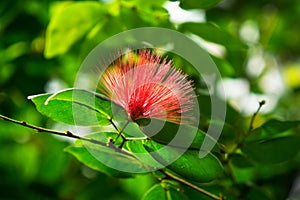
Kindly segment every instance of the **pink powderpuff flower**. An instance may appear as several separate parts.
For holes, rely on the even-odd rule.
[[[119,57],[112,65],[105,70],[99,82],[99,90],[113,101],[124,108],[127,112],[131,120],[135,121],[140,118],[155,118],[167,120],[176,123],[188,123],[190,116],[188,112],[193,108],[195,96],[191,85],[191,81],[187,80],[187,76],[172,66],[172,61],[168,61],[155,54],[149,50],[141,50],[134,53],[129,53]]]

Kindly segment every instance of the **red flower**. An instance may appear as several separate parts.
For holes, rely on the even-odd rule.
[[[172,66],[172,62],[166,60],[148,50],[139,50],[138,55],[131,53],[122,56],[109,67],[103,74],[99,84],[99,88],[101,92],[123,107],[127,112],[130,118],[134,121],[139,118],[152,118],[165,119],[176,123],[187,122],[190,116],[186,113],[191,110],[193,106],[193,98],[195,97],[191,83],[183,73]]]

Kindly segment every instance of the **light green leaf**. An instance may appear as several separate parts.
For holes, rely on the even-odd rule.
[[[75,144],[71,145],[66,148],[65,147],[65,151],[71,154],[76,157],[79,161],[90,168],[100,172],[111,176],[127,178],[125,177],[132,177],[132,175],[128,173],[118,171],[118,170],[111,168],[104,164],[94,157],[82,143],[79,139],[78,141],[75,142]]]
[[[167,188],[167,192],[166,190],[167,195],[167,199],[170,200],[188,200],[189,198],[184,194],[182,190],[180,192],[179,188],[172,187],[170,184]]]
[[[137,158],[152,171],[153,169],[157,169],[165,167],[155,160],[145,148],[144,146],[144,142],[139,140],[135,141],[128,141],[126,144],[126,146],[130,152],[132,152],[135,157]]]
[[[83,146],[90,152],[92,156],[93,156],[104,164],[108,166],[121,171],[135,173],[148,172],[148,166],[147,166],[135,157],[132,153],[125,150],[126,149],[121,149],[114,146],[104,146],[96,144],[86,141],[82,141]],[[99,141],[107,142],[107,140],[106,135],[110,135],[106,133],[95,133],[97,134],[93,134],[86,136],[89,138]]]
[[[222,1],[223,0],[180,0],[180,7],[184,9],[208,9],[213,7],[218,4],[218,3]]]
[[[166,195],[165,190],[162,186],[161,184],[157,184],[155,185],[147,191],[142,199],[143,200],[167,200],[167,199]]]
[[[124,118],[126,115],[125,111],[120,107],[116,105],[111,103],[106,97],[88,91],[76,89],[66,89],[54,94],[45,94],[37,95],[29,97],[33,102],[35,104],[38,111],[56,121],[62,122],[67,124],[76,125],[86,126],[93,125],[109,125],[111,122],[108,120],[112,117],[113,113],[116,115],[120,115],[124,114]],[[114,109],[114,113],[112,110],[112,104]]]
[[[142,199],[143,200],[159,200],[188,200],[188,197],[181,191],[170,184],[169,184],[166,182],[163,183],[154,185],[154,186],[147,191]]]
[[[53,11],[51,19],[46,31],[46,38],[45,57],[50,58],[65,53],[72,45],[87,34],[96,24],[100,22],[105,14],[105,8],[98,2],[89,1],[85,2],[74,2],[66,4],[63,4],[63,6],[59,6]]]

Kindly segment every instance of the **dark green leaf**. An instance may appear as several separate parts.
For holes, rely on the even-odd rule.
[[[188,150],[184,152],[184,149],[169,147],[159,144],[153,141],[148,141],[145,145],[146,148],[157,161],[166,166],[173,171],[185,178],[198,182],[208,182],[218,177],[223,171],[223,167],[221,163],[218,158],[209,152],[205,157],[199,159],[199,151],[195,150]]]
[[[270,197],[270,195],[268,191],[263,190],[263,188],[257,187],[251,187],[249,191],[247,193],[247,199],[253,199],[266,200],[270,200],[275,198]],[[272,197],[274,195],[273,193]]]
[[[111,118],[113,114],[111,107],[112,103],[108,99],[97,94],[97,98],[93,93],[83,90],[75,89],[67,89],[52,95],[50,94],[45,94],[33,96],[29,97],[33,102],[36,106],[38,111],[54,120],[68,124],[85,126],[92,125],[106,125],[110,124],[109,118]],[[126,116],[124,112],[121,108],[114,104],[114,114],[118,115],[118,114],[122,113]]]
[[[300,121],[280,121],[275,119],[271,119],[265,123],[260,127],[257,128],[250,132],[250,134],[248,138],[247,136],[247,141],[254,141],[258,140],[267,139],[278,136],[279,135],[289,130],[297,127],[300,125]]]
[[[263,127],[266,131],[270,133],[275,134],[286,131],[290,129],[294,128],[298,126],[300,126],[300,121],[281,121],[274,119],[272,119],[268,121],[263,125]]]
[[[158,119],[151,119],[151,122],[146,126],[142,126],[140,127],[143,132],[153,140],[162,144],[168,144],[172,146],[179,147],[194,149],[200,149],[203,143],[206,138],[206,143],[216,147],[214,150],[218,149],[217,141],[208,135],[204,132],[193,126],[185,124],[178,124],[167,121],[163,121]]]
[[[249,158],[253,160],[261,163],[270,164],[274,164],[286,161],[291,159],[299,152],[300,148],[299,149],[300,138],[299,136],[291,135],[287,136],[274,138],[273,139],[265,140],[250,142],[246,143],[242,148],[243,153]]]
[[[109,167],[101,162],[97,159],[89,152],[85,146],[83,146],[82,142],[78,140],[79,141],[76,141],[74,145],[71,145],[66,148],[65,147],[65,151],[70,153],[74,156],[81,162],[85,165],[95,170],[111,176],[122,177],[131,177],[132,175],[128,173],[122,172],[119,171]]]
[[[46,41],[45,56],[48,58],[54,57],[54,56],[65,53],[72,45],[87,34],[92,28],[94,26],[101,21],[105,13],[105,10],[102,5],[98,2],[86,1],[88,2],[74,2],[62,3],[56,6],[56,9],[54,9],[50,22],[47,28],[46,35]]]
[[[223,0],[180,0],[180,7],[182,7],[184,9],[208,9],[215,6],[216,5]]]
[[[253,166],[252,162],[243,155],[241,154],[235,154],[231,156],[230,161],[232,164],[239,168],[246,168],[251,167]]]

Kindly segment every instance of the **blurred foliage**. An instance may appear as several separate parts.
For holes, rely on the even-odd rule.
[[[55,122],[39,114],[32,103],[26,99],[30,95],[56,91],[73,85],[77,70],[85,57],[98,43],[120,32],[139,27],[155,26],[174,29],[202,40],[202,45],[207,44],[217,45],[218,52],[208,50],[220,70],[224,80],[246,80],[249,87],[245,104],[250,107],[250,95],[256,95],[256,102],[262,94],[274,100],[273,107],[264,111],[257,116],[251,136],[248,140],[243,141],[243,130],[247,130],[251,114],[243,112],[240,98],[229,96],[226,122],[220,141],[229,151],[235,149],[240,142],[246,142],[244,146],[232,155],[224,167],[224,175],[210,183],[198,184],[203,188],[215,194],[221,193],[229,199],[285,199],[296,192],[291,192],[299,173],[300,163],[298,122],[299,118],[300,92],[300,28],[297,24],[300,20],[300,1],[266,0],[241,1],[233,0],[196,1],[190,0],[175,1],[184,9],[194,9],[205,16],[205,20],[198,22],[186,22],[179,24],[170,20],[168,11],[164,6],[167,0],[149,1],[136,0],[92,1],[88,2],[21,0],[13,1],[1,0],[0,7],[0,113],[18,119],[44,127],[58,127]],[[0,199],[142,199],[146,199],[163,194],[166,199],[186,199],[206,199],[208,198],[182,185],[183,195],[174,184],[157,182],[151,175],[141,175],[127,179],[118,179],[96,172],[94,167],[81,164],[71,155],[63,151],[71,142],[63,138],[42,133],[36,136],[32,130],[5,122],[0,120],[0,175],[2,179],[0,186]],[[204,115],[210,115],[209,106],[209,98],[201,93],[202,84],[191,71],[185,60],[174,57],[175,66],[184,66],[184,70],[190,73],[200,94],[199,101],[207,103],[200,108]],[[76,154],[79,149],[68,147],[70,152]],[[202,128],[206,127],[208,122],[203,121]]]

